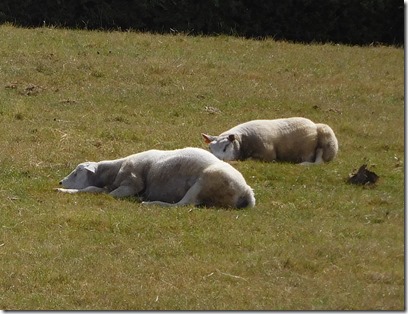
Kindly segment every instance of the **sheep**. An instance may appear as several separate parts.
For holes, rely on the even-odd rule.
[[[202,133],[205,143],[209,144],[210,151],[218,158],[225,161],[240,160],[244,160],[251,157],[263,161],[281,161],[297,163],[304,165],[319,164],[333,160],[338,151],[338,141],[333,131],[328,125],[319,123],[316,124],[307,118],[297,117],[269,120],[254,120],[240,124],[222,133],[218,136],[213,136]]]
[[[255,199],[253,190],[246,182],[241,173],[229,164],[220,160],[204,149],[188,147],[183,149],[169,150],[150,150],[128,156],[120,159],[80,163],[70,174],[60,181],[61,188],[55,189],[60,192],[69,193],[87,192],[96,193],[108,193],[115,197],[137,196],[144,200],[143,204],[155,204],[165,206],[178,206],[191,204],[196,206],[240,208],[255,206]]]

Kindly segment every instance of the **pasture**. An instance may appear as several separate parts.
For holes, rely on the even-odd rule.
[[[355,47],[330,44],[303,45],[269,40],[258,41],[229,37],[190,37],[180,34],[166,36],[131,32],[99,32],[47,28],[23,29],[4,24],[0,29],[0,228],[0,308],[7,310],[404,310],[404,49],[392,47]],[[287,163],[267,163],[250,160],[232,163],[244,176],[255,192],[257,204],[254,209],[232,210],[213,208],[143,206],[133,199],[115,199],[106,195],[79,194],[67,195],[55,192],[58,182],[81,161],[113,159],[149,149],[173,149],[188,146],[205,147],[200,132],[217,134],[248,119],[302,116],[331,125],[339,141],[339,153],[333,162],[309,168]],[[375,186],[358,186],[346,184],[349,173],[363,164],[381,177]]]

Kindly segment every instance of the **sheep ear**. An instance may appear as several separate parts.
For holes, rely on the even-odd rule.
[[[202,133],[203,134],[201,134],[204,139],[205,143],[208,144],[217,139],[217,137],[215,136],[213,136]]]
[[[93,173],[95,173],[97,169],[97,164],[95,163],[90,163],[84,167],[87,170]]]
[[[235,134],[229,134],[228,139],[231,143],[232,142],[235,140]]]

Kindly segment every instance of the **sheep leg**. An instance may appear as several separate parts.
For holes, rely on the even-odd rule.
[[[178,203],[170,203],[159,201],[144,201],[140,204],[145,205],[158,205],[162,206],[173,207],[178,205]]]
[[[316,164],[320,164],[323,163],[323,157],[322,159],[323,154],[323,150],[322,148],[318,148],[316,151],[316,158],[314,163]]]
[[[80,191],[77,189],[71,189],[59,188],[54,189],[59,192],[71,194],[77,193]]]
[[[170,203],[159,201],[150,201],[142,202],[143,205],[158,205],[171,207],[178,206],[182,206],[191,204],[193,205],[197,205],[197,197],[201,191],[201,187],[199,183],[200,182],[196,182],[187,192],[184,196],[179,202],[175,203]]]
[[[300,165],[317,165],[323,163],[323,157],[322,159],[323,154],[323,150],[322,148],[318,148],[316,151],[316,157],[314,162],[305,161],[305,162],[300,163]]]
[[[111,192],[109,194],[114,197],[120,198],[122,197],[133,196],[137,194],[137,191],[135,191],[134,187],[127,185],[123,185],[121,186],[120,186]]]
[[[90,186],[83,189],[71,189],[57,188],[56,190],[60,192],[71,194],[86,192],[91,193],[108,193],[108,191],[106,188],[102,188],[93,186]],[[121,197],[132,196],[136,194],[137,193],[133,190],[135,189],[130,186],[121,186],[109,193],[111,195],[115,197]]]
[[[57,188],[56,190],[60,192],[71,194],[86,192],[89,193],[107,193],[107,191],[105,188],[101,188],[93,186],[90,186],[83,189],[71,189]]]

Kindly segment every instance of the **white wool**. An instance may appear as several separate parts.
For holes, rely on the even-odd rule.
[[[253,191],[248,185],[240,172],[227,163],[220,160],[205,150],[198,148],[185,148],[171,151],[151,150],[132,155],[121,159],[96,162],[88,162],[79,164],[71,173],[59,183],[64,187],[57,190],[67,193],[89,192],[96,193],[108,193],[115,197],[138,196],[143,199],[145,204],[156,204],[168,206],[192,204],[197,205],[227,207],[252,207],[256,204]]]
[[[316,124],[308,119],[300,117],[292,117],[292,118],[268,120],[255,120],[243,123],[232,128],[224,132],[217,136],[202,134],[212,153],[221,160],[231,161],[232,160],[243,160],[248,158],[252,158],[267,161],[284,161],[305,164],[317,164],[330,161],[335,157],[338,151],[338,141],[332,129],[327,124]]]

